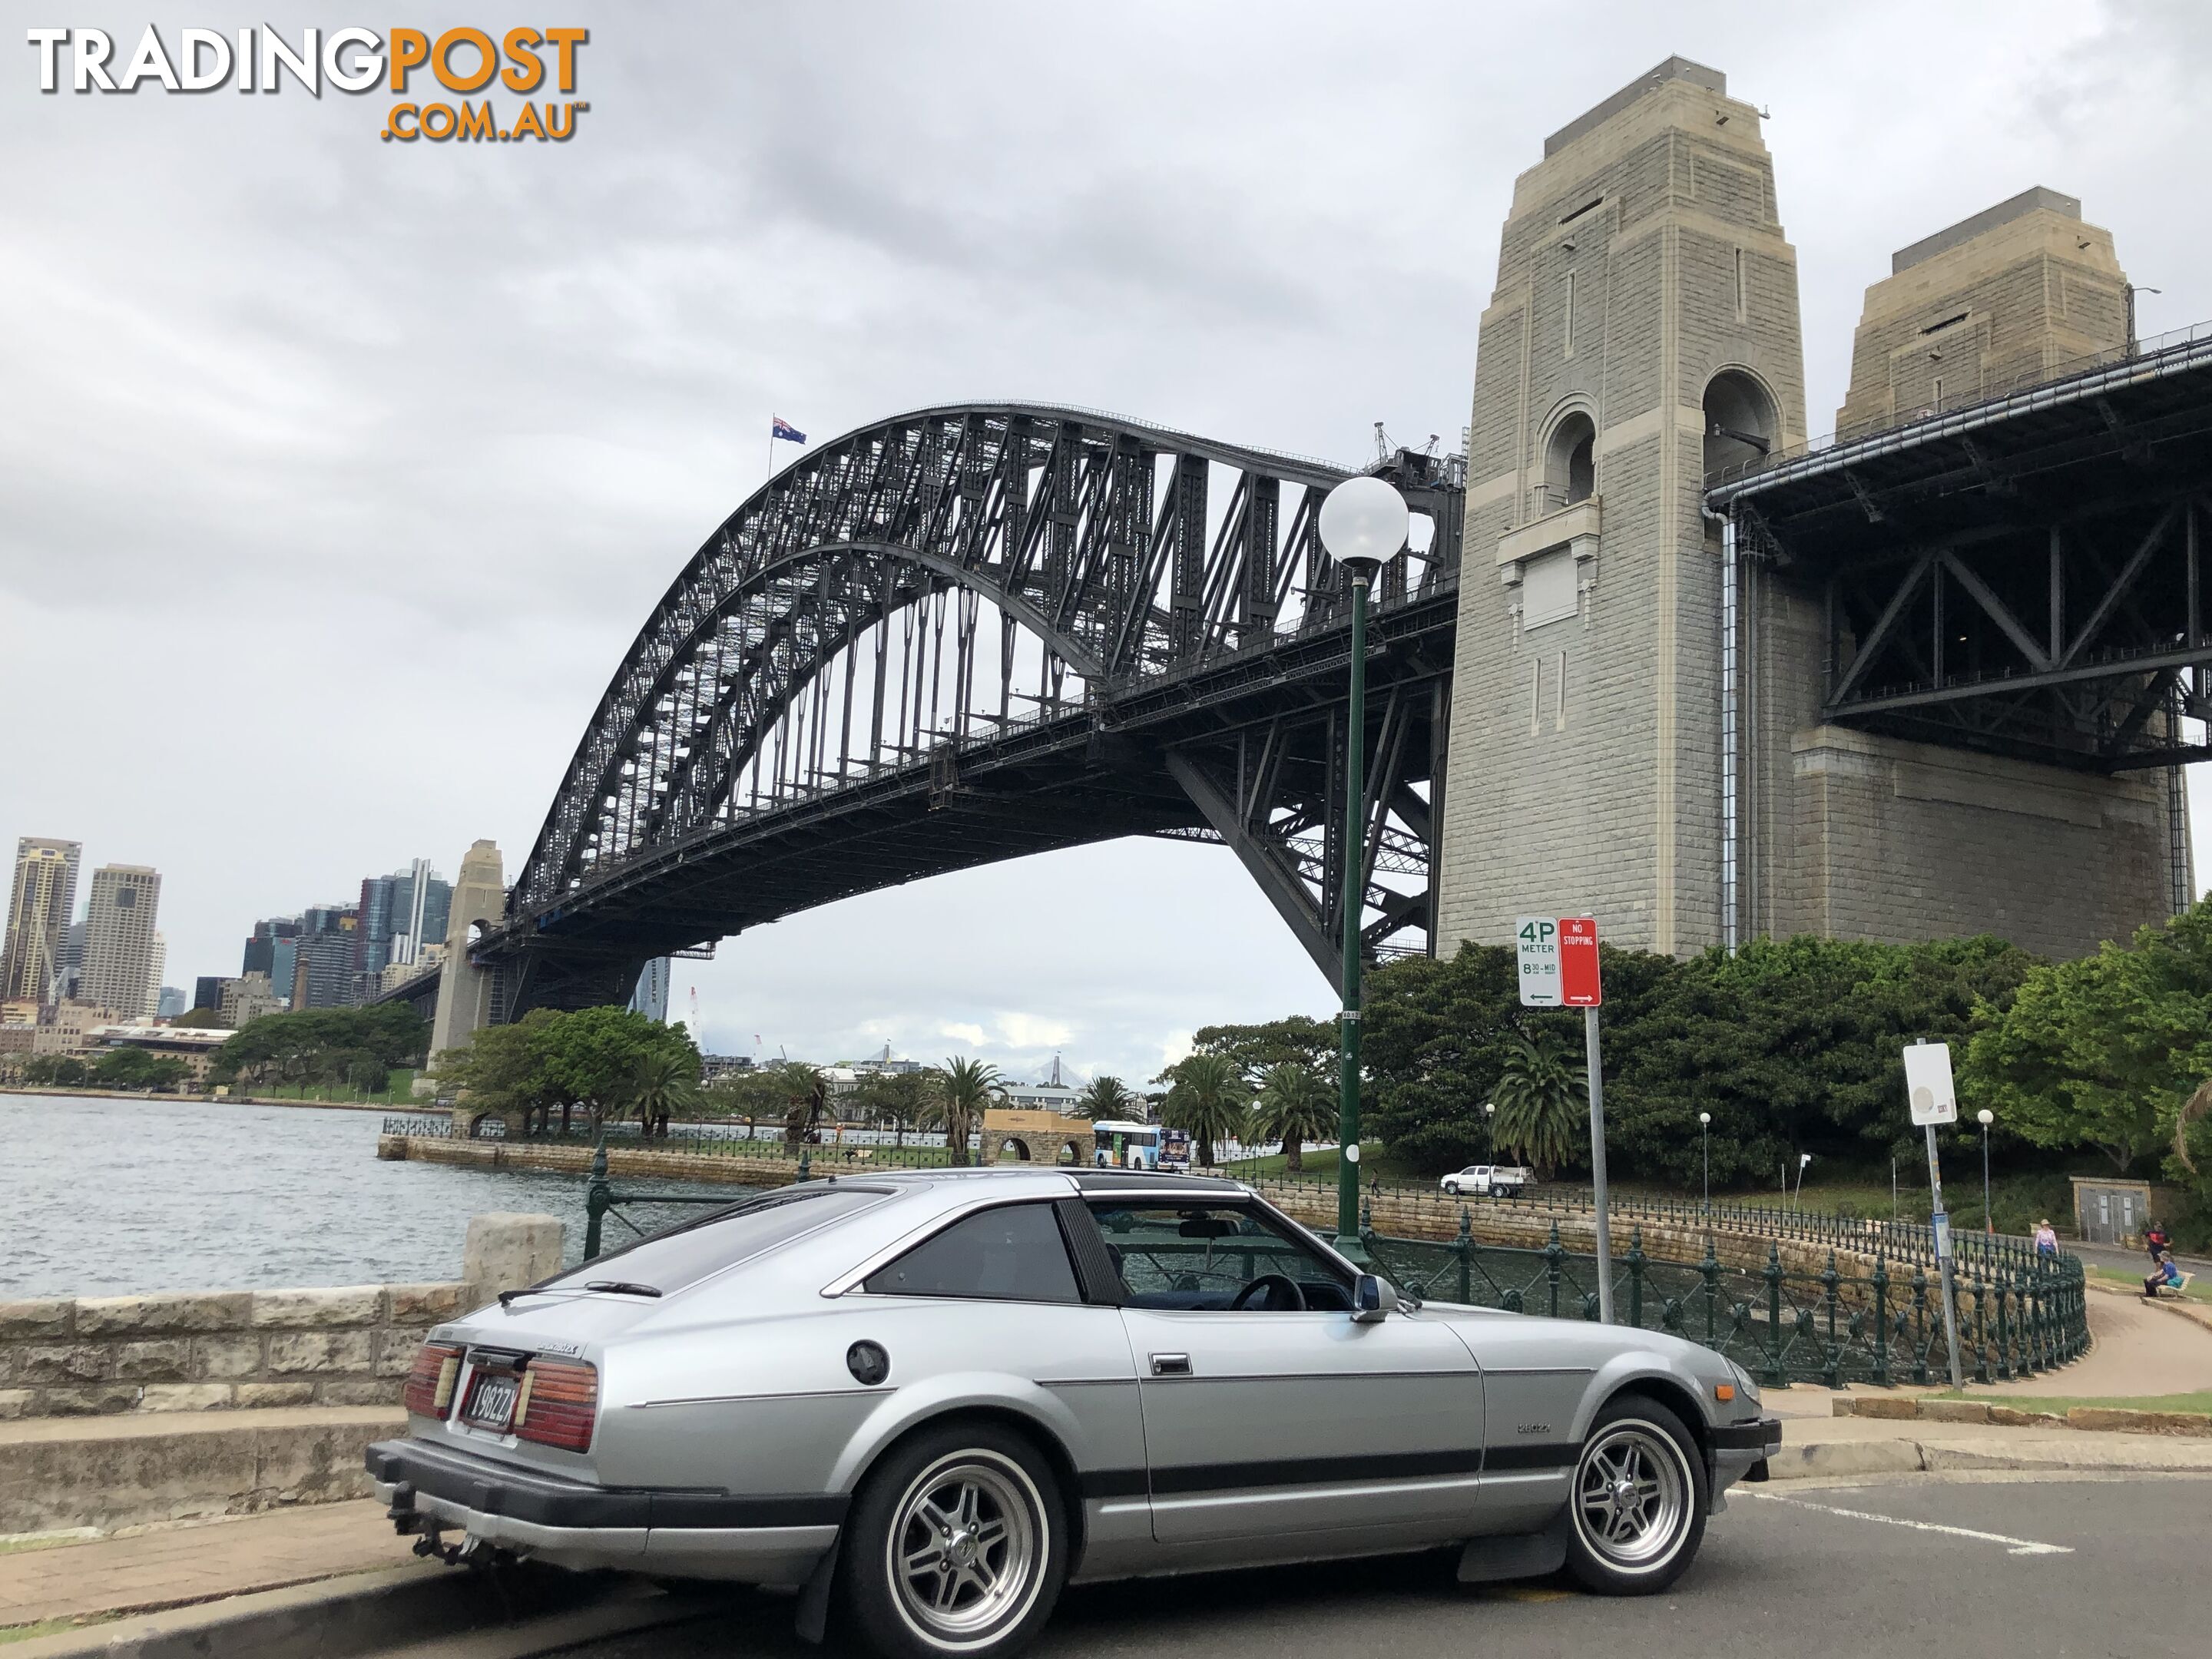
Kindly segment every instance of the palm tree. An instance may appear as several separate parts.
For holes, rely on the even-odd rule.
[[[1002,1094],[1000,1074],[994,1065],[957,1055],[947,1059],[936,1077],[930,1116],[943,1124],[947,1139],[947,1163],[955,1168],[967,1166],[969,1138],[980,1125],[983,1111]]]
[[[1280,1139],[1285,1157],[1285,1174],[1303,1172],[1303,1142],[1326,1139],[1339,1125],[1339,1105],[1319,1074],[1307,1066],[1285,1061],[1268,1067],[1261,1076],[1254,1121],[1255,1133],[1263,1138]]]
[[[1495,1143],[1535,1168],[1540,1178],[1547,1178],[1573,1154],[1578,1141],[1578,1116],[1587,1109],[1586,1066],[1573,1062],[1558,1042],[1547,1036],[1540,1042],[1524,1035],[1511,1038],[1504,1069],[1492,1097],[1497,1109],[1493,1127]]]
[[[643,1135],[666,1138],[670,1121],[675,1111],[694,1109],[702,1099],[696,1060],[679,1050],[664,1049],[650,1052],[641,1059],[629,1105],[637,1112]]]
[[[1250,1091],[1238,1066],[1228,1056],[1197,1053],[1165,1069],[1160,1079],[1171,1085],[1163,1107],[1163,1121],[1171,1127],[1185,1129],[1190,1135],[1201,1167],[1213,1166],[1215,1142],[1236,1135],[1245,1127],[1249,1113]]]
[[[1119,1078],[1110,1075],[1101,1075],[1091,1081],[1075,1103],[1077,1109],[1091,1121],[1125,1120],[1141,1105],[1139,1099]]]

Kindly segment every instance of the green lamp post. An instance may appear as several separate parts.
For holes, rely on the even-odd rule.
[[[1407,505],[1396,489],[1380,478],[1364,475],[1347,479],[1330,491],[1318,514],[1318,531],[1325,550],[1345,568],[1352,586],[1351,652],[1346,753],[1346,822],[1343,842],[1342,946],[1340,1060],[1340,1104],[1337,1243],[1340,1249],[1359,1250],[1359,1138],[1361,931],[1364,904],[1365,781],[1364,757],[1367,599],[1373,577],[1381,566],[1406,550],[1409,521]]]

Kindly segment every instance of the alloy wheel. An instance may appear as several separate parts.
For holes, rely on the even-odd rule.
[[[953,1454],[929,1466],[911,1482],[898,1503],[887,1540],[886,1567],[902,1613],[911,1626],[934,1645],[954,1649],[986,1643],[993,1633],[1025,1612],[1040,1588],[1046,1544],[1043,1505],[1034,1486],[1019,1467],[981,1450]]]
[[[1573,1504],[1574,1523],[1585,1545],[1605,1564],[1624,1572],[1648,1571],[1666,1563],[1687,1532],[1692,1486],[1680,1450],[1664,1432],[1638,1421],[1623,1421],[1607,1425],[1585,1445],[1577,1466]]]

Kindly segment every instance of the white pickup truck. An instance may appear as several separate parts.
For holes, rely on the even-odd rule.
[[[1534,1182],[1534,1173],[1527,1167],[1475,1164],[1443,1176],[1440,1183],[1444,1194],[1455,1196],[1464,1194],[1486,1196],[1508,1196],[1516,1194]]]

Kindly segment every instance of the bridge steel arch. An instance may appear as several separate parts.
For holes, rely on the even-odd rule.
[[[1381,758],[1364,848],[1341,848],[1341,802],[1326,777],[1340,744],[1345,590],[1316,538],[1319,500],[1349,472],[1327,462],[1229,445],[1091,410],[994,403],[926,409],[848,432],[787,467],[714,529],[656,605],[600,699],[510,894],[507,920],[471,953],[500,969],[500,1013],[617,999],[638,963],[835,897],[946,869],[1125,834],[1165,834],[1229,843],[1333,977],[1331,885],[1351,854],[1364,859],[1375,945],[1425,925],[1428,830],[1447,715],[1461,491],[1434,458],[1401,452],[1381,465],[1435,527],[1425,554],[1389,566],[1376,605],[1382,667],[1369,738]]]

